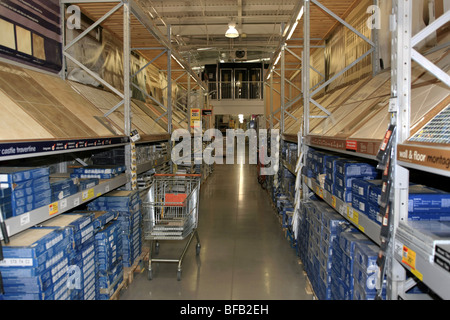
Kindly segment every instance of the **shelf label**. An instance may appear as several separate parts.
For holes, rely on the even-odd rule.
[[[66,208],[67,208],[67,199],[65,198],[66,199],[62,199],[60,202],[60,207],[62,210]]]
[[[22,226],[26,225],[30,223],[30,214],[28,213],[24,213],[26,214],[20,215],[20,226]]]
[[[336,197],[334,196],[331,197],[332,201],[331,199],[331,204],[334,209],[336,209],[337,204],[336,199]]]
[[[94,188],[93,188],[83,191],[82,196],[82,200],[84,201],[94,198],[95,194],[94,192]]]
[[[316,186],[316,193],[319,197],[323,198],[323,189],[322,189],[318,186]]]
[[[411,268],[411,272],[422,281],[423,279],[423,275],[417,270],[416,269],[416,252],[405,246],[403,246],[402,259],[402,263],[406,264],[407,265]]]
[[[346,140],[346,149],[348,150],[357,151],[358,142],[353,140]]]
[[[48,207],[49,207],[49,215],[51,216],[57,214],[59,210],[58,202],[53,202],[55,203],[51,203]]]
[[[358,211],[354,210],[353,209],[352,207],[348,206],[347,209],[347,215],[348,219],[349,219],[355,224],[359,226],[359,216]]]

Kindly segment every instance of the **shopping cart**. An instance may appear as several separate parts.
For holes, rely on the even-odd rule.
[[[183,258],[193,239],[195,236],[197,241],[196,250],[196,254],[199,255],[201,246],[197,230],[198,222],[198,215],[200,184],[201,175],[189,174],[155,174],[151,185],[147,195],[143,202],[144,238],[150,241],[149,263],[148,270],[148,279],[152,281],[153,275],[152,262],[173,263],[178,263],[177,280],[181,281],[181,267]],[[179,259],[153,259],[153,244],[155,244],[155,254],[159,254],[159,241],[168,240],[184,240],[188,237],[188,240]]]

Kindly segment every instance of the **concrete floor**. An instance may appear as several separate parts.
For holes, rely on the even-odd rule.
[[[200,256],[195,255],[195,240],[191,245],[183,261],[182,280],[177,282],[177,264],[154,263],[153,280],[148,280],[146,271],[135,275],[134,279],[127,289],[122,291],[121,300],[264,300],[311,300],[313,296],[306,294],[306,280],[297,256],[295,250],[291,248],[284,236],[276,214],[271,207],[268,195],[257,183],[255,166],[247,165],[216,165],[213,173],[202,186],[199,213],[199,233],[201,244]],[[158,258],[178,258],[184,245],[181,241],[161,242],[160,252]]]

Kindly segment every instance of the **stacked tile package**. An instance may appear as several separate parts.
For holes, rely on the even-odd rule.
[[[320,200],[314,199],[303,204],[298,233],[299,255],[305,266],[305,270],[315,293],[320,300],[357,300],[362,299],[367,300],[374,299],[376,294],[375,281],[376,261],[379,248],[363,234],[353,227],[341,216]]]
[[[70,292],[67,285],[68,275],[69,261],[73,246],[71,233],[69,229],[63,228],[33,227],[11,237],[9,244],[3,246],[3,254],[4,258],[0,263],[0,271],[2,275],[3,281],[4,294],[0,294],[0,300],[63,300],[70,299]]]
[[[5,220],[12,217],[13,216],[12,203],[12,189],[11,187],[7,187],[5,188],[0,188],[0,208],[3,219],[4,220]]]
[[[340,199],[367,216],[376,223],[381,224],[380,209],[381,185],[381,171],[377,170],[375,165],[361,161],[356,161],[335,153],[319,151],[311,148],[306,156],[306,164],[303,173],[310,178],[315,178],[319,184],[321,184],[326,191]],[[423,185],[414,184],[410,184],[409,191],[408,214],[409,220],[429,220],[450,221],[450,193]],[[323,185],[320,181],[324,176]]]
[[[87,166],[74,169],[70,176],[72,178],[77,178],[81,179],[86,178],[109,179],[116,177],[125,172],[126,168],[124,165],[90,165],[92,166]]]
[[[132,266],[134,262],[140,255],[142,251],[142,238],[141,225],[142,219],[140,207],[141,202],[138,191],[130,191],[118,190],[108,193],[107,195],[100,197],[89,203],[88,208],[91,210],[103,210],[116,212],[118,216],[122,231],[121,235],[123,251],[122,252],[124,268]]]
[[[52,192],[50,187],[49,168],[11,167],[0,167],[0,189],[10,189],[8,190],[2,191],[2,208],[6,209],[5,219],[13,216],[18,216],[22,214],[47,205],[51,203]]]
[[[120,236],[121,232],[120,225],[117,219],[119,215],[114,211],[91,210],[85,211],[75,211],[70,214],[88,217],[92,216],[93,220],[94,236],[92,241],[95,248],[96,270],[95,280],[96,282],[96,300],[108,300],[116,290],[118,286],[123,280],[123,273],[121,249],[122,244]]]
[[[108,211],[93,210],[93,204],[89,210],[68,212],[47,220],[37,227],[31,228],[9,238],[11,242],[3,247],[4,259],[0,263],[0,271],[2,275],[5,292],[0,298],[2,300],[106,300],[110,298],[123,280],[123,267],[131,264],[139,255],[141,251],[140,224],[140,214],[138,193],[125,191],[111,192],[114,197],[111,205],[106,205],[110,200],[104,203],[109,209]],[[128,248],[123,250],[123,242]]]
[[[98,266],[99,296],[98,300],[109,300],[111,296],[112,296],[123,279],[123,268],[121,250],[122,252],[121,230],[119,221],[115,220],[109,223],[102,229],[95,234],[96,251]]]
[[[60,215],[43,223],[41,226],[57,228],[64,228],[70,233],[71,241],[73,245],[69,255],[69,260],[68,281],[67,286],[70,291],[70,300],[96,300],[98,296],[98,276],[96,254],[96,245],[94,235],[95,234],[94,221],[95,217],[93,213],[89,214],[80,214],[70,213]]]
[[[408,212],[408,220],[415,221],[430,221],[434,220],[441,221],[450,221],[450,194],[444,191],[422,185],[414,184],[410,184],[409,189]],[[382,180],[366,180],[354,179],[352,183],[353,202],[352,206],[361,212],[365,214],[372,220],[381,225],[380,206],[381,188]]]

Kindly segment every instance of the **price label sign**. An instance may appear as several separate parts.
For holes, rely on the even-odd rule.
[[[49,215],[51,216],[57,214],[59,210],[58,206],[58,202],[54,202],[49,205]]]
[[[94,198],[95,195],[94,190],[92,187],[91,189],[90,189],[83,191],[82,196],[82,200],[84,201]]]
[[[423,276],[416,268],[416,252],[412,250],[406,246],[403,246],[402,259],[402,263],[406,264],[407,265],[411,268],[411,272],[420,280],[422,281],[423,280]]]

